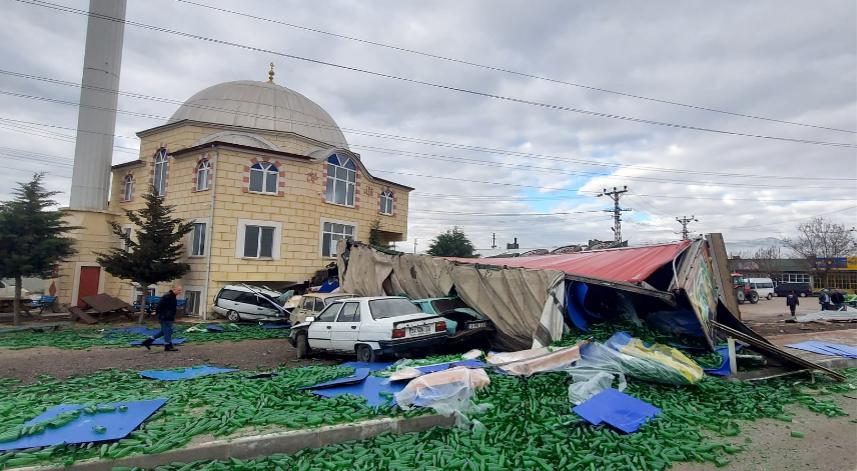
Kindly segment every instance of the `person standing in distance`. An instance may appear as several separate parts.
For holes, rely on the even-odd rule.
[[[796,296],[794,291],[791,291],[789,295],[787,295],[786,299],[786,303],[790,310],[793,321],[795,318],[796,306],[800,304],[797,296]]]
[[[828,289],[825,288],[820,292],[819,297],[819,301],[818,301],[821,306],[821,311],[829,310],[830,302],[831,300],[828,294]]]
[[[843,294],[838,287],[830,296],[830,301],[834,306],[834,310],[838,311],[845,310],[845,299]]]
[[[155,310],[155,312],[160,324],[160,331],[142,342],[143,346],[150,350],[153,342],[163,335],[165,343],[165,351],[179,351],[173,346],[172,342],[173,322],[174,322],[177,308],[177,295],[181,294],[183,289],[181,285],[175,285],[170,291],[162,296]]]

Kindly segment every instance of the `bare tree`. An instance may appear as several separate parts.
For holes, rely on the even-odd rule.
[[[782,259],[781,248],[777,246],[761,247],[756,251],[753,257],[757,262],[759,266],[759,271],[777,280],[782,271],[780,259]]]
[[[796,257],[806,260],[811,264],[814,273],[822,279],[824,286],[828,286],[828,277],[836,259],[854,254],[857,250],[857,241],[852,233],[844,225],[827,221],[821,217],[817,217],[808,222],[799,224],[796,227],[798,233],[797,237],[787,237],[782,239],[784,245],[792,251]]]

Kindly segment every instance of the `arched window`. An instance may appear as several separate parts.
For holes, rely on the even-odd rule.
[[[380,197],[380,213],[386,215],[393,215],[393,207],[394,197],[392,191],[386,190],[381,192]]]
[[[156,194],[160,196],[164,196],[166,192],[166,184],[167,174],[168,158],[166,149],[160,148],[155,156],[154,165],[154,179],[153,183]]]
[[[250,170],[250,177],[249,190],[253,192],[270,193],[277,194],[278,173],[279,174],[277,167],[268,162],[261,162],[252,166]]]
[[[326,201],[335,204],[353,206],[354,201],[356,174],[356,166],[351,159],[333,154],[328,159],[328,164],[326,190]]]
[[[123,201],[128,202],[132,201],[133,196],[134,178],[132,174],[128,174],[123,181],[123,187],[124,191],[123,196]]]
[[[199,163],[197,167],[197,177],[196,190],[198,191],[207,190],[209,187],[209,183],[211,172],[211,163],[206,159],[202,159]]]

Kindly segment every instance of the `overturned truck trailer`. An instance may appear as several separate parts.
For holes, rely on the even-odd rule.
[[[545,346],[562,337],[567,320],[586,332],[588,322],[604,315],[620,312],[631,318],[646,318],[656,313],[677,313],[662,318],[676,317],[682,323],[675,328],[696,330],[714,349],[714,339],[711,323],[718,308],[719,278],[715,276],[709,244],[706,238],[642,247],[622,248],[563,254],[508,258],[476,259],[447,258],[382,252],[359,242],[342,241],[339,247],[340,272],[343,291],[361,296],[395,295],[403,292],[416,299],[456,295],[493,322],[496,330],[493,348],[510,351]]]

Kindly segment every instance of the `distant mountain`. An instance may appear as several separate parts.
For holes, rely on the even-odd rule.
[[[773,237],[766,237],[766,238],[738,241],[732,241],[726,240],[725,243],[728,254],[741,253],[747,254],[751,256],[759,249],[774,246],[781,248],[783,256],[787,256],[787,249],[785,249],[780,239]]]

